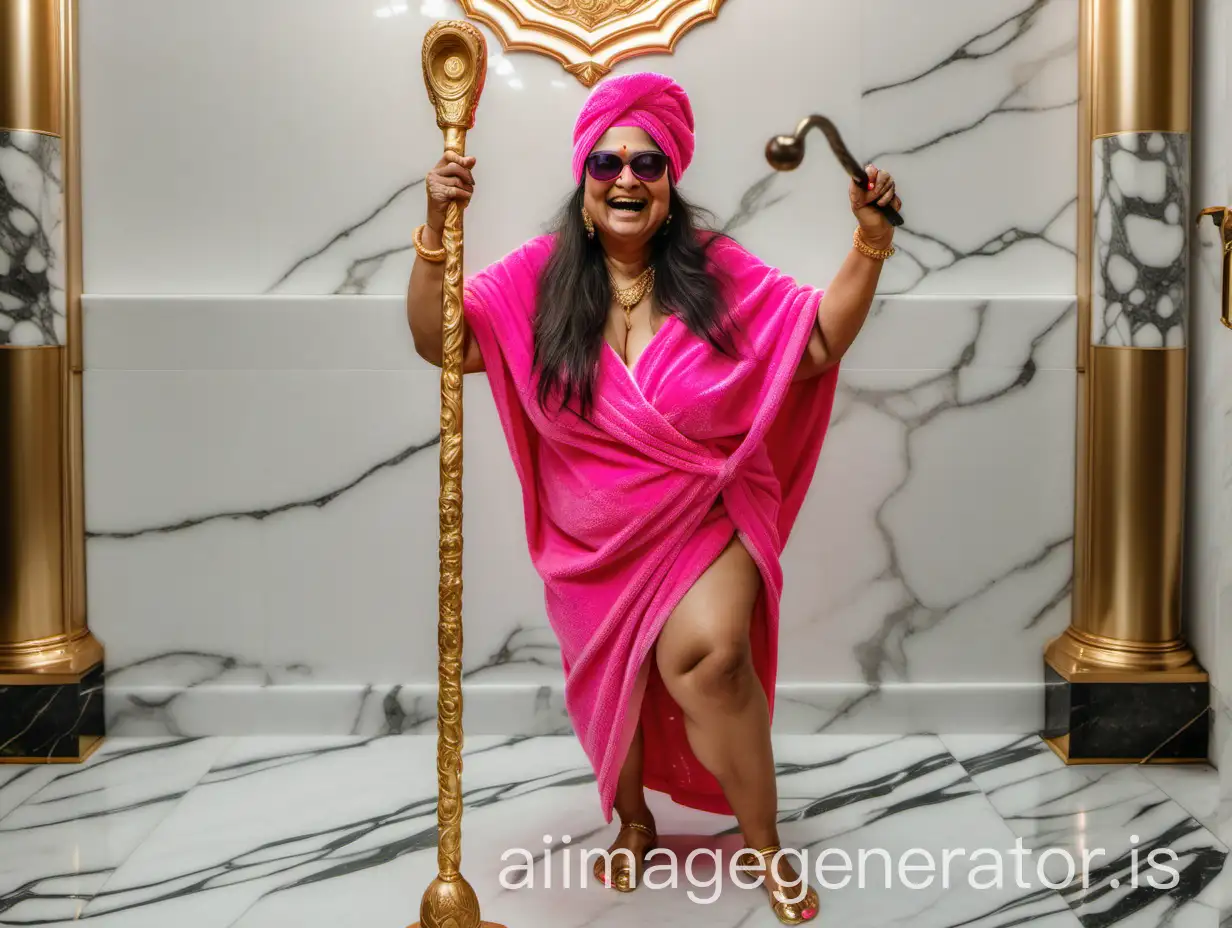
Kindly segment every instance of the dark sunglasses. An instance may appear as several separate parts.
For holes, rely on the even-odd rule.
[[[657,151],[645,151],[637,154],[627,161],[617,152],[601,151],[592,153],[586,160],[587,169],[591,177],[600,182],[608,182],[616,179],[622,172],[626,163],[630,165],[633,173],[638,179],[647,182],[658,181],[664,174],[668,165],[668,158],[664,153]]]

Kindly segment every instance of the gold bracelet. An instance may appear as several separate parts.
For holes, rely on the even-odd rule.
[[[895,255],[896,251],[892,245],[889,249],[876,249],[866,243],[863,238],[861,229],[857,227],[854,233],[853,238],[854,247],[863,254],[871,259],[883,261]]]
[[[446,256],[446,251],[444,247],[434,250],[428,249],[422,242],[422,232],[425,225],[421,225],[415,229],[413,237],[413,244],[418,255],[425,260],[432,263],[444,263]]]

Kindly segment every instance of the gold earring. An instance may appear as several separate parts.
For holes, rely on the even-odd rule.
[[[583,207],[582,212],[583,221],[588,239],[593,240],[595,232],[593,222],[587,210]]]

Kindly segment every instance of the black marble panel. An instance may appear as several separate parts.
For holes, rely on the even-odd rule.
[[[0,684],[0,759],[68,760],[80,757],[82,739],[105,735],[103,665],[99,664],[88,672],[76,683],[39,684],[35,683]]]
[[[1114,683],[1068,682],[1045,663],[1045,737],[1053,738],[1069,734],[1068,755],[1071,760],[1096,759],[1122,759],[1130,763],[1150,757],[1154,760],[1204,760],[1208,757],[1210,730],[1210,687],[1205,683],[1136,682]]]
[[[1045,727],[1042,735],[1047,738],[1056,738],[1068,733],[1070,726],[1070,684],[1045,662]]]

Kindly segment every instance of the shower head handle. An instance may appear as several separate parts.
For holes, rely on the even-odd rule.
[[[845,171],[862,187],[867,186],[868,177],[863,167],[851,154],[834,123],[825,116],[814,114],[802,119],[793,134],[775,136],[766,145],[766,159],[772,167],[780,171],[796,170],[802,162],[805,152],[804,138],[811,129],[816,128],[823,133],[831,150]],[[878,207],[886,216],[892,225],[899,226],[903,224],[902,216],[890,205]]]

